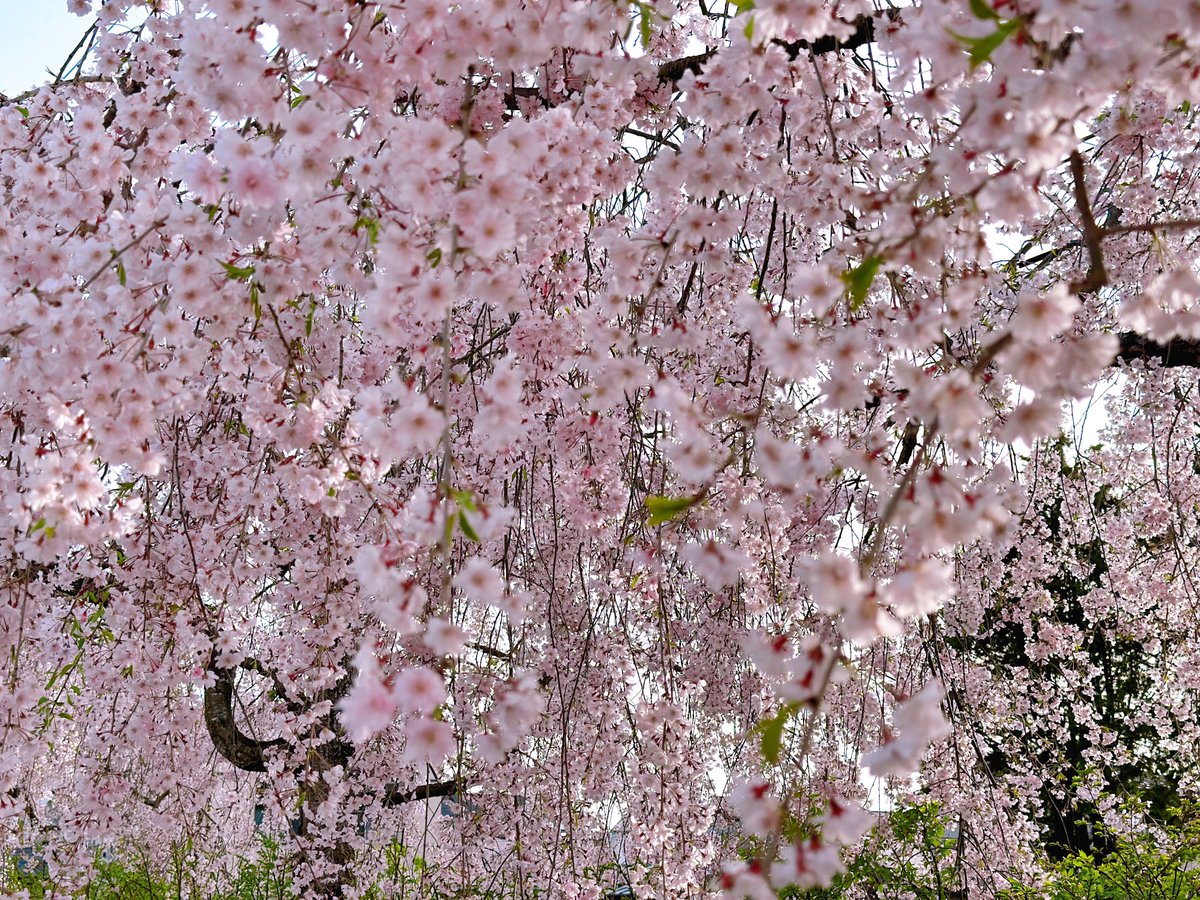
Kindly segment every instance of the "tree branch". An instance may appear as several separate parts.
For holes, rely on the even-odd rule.
[[[291,699],[286,687],[276,672],[257,659],[251,657],[242,660],[238,666],[244,670],[254,672],[269,679],[276,693],[291,712],[297,713],[302,712],[308,707]]]
[[[1200,219],[1193,218],[1191,219],[1171,220],[1163,222],[1152,222],[1113,226],[1101,228],[1102,236],[1109,236],[1137,232],[1158,231],[1178,229],[1182,230],[1200,228]]]
[[[658,69],[659,82],[672,84],[679,81],[689,70],[698,76],[701,72],[703,67],[716,52],[716,49],[710,49],[702,53],[691,56],[668,61],[660,65]]]
[[[876,41],[875,15],[860,15],[853,20],[854,32],[842,39],[829,35],[812,40],[800,40],[789,42],[774,38],[772,43],[784,49],[790,60],[795,60],[802,51],[810,50],[814,56],[854,49]],[[718,48],[708,48],[704,52],[667,61],[659,65],[657,74],[660,84],[675,84],[689,71],[698,76],[706,64],[718,52]],[[505,108],[511,112],[518,111],[520,99],[536,99],[547,109],[551,104],[540,87],[512,86],[506,89],[503,97]],[[878,14],[893,20],[899,16],[898,10],[888,10]]]
[[[52,90],[67,87],[90,84],[113,83],[113,78],[109,75],[81,75],[67,81],[58,81],[41,85],[10,97],[0,93],[0,107],[11,105],[18,105],[37,96],[43,90],[47,89]]]
[[[1130,362],[1137,360],[1157,360],[1163,368],[1190,367],[1200,368],[1200,340],[1179,338],[1161,343],[1142,335],[1131,332],[1126,332],[1119,335],[1119,351],[1115,361]]]
[[[420,800],[426,800],[438,797],[449,797],[459,794],[463,786],[462,782],[457,780],[428,783],[403,791],[395,783],[387,784],[382,804],[386,807],[392,807]]]
[[[1104,264],[1101,243],[1105,233],[1097,224],[1094,218],[1086,188],[1083,157],[1077,150],[1073,150],[1070,156],[1070,168],[1073,180],[1074,196],[1082,223],[1083,239],[1089,255],[1089,267],[1085,276],[1072,282],[1071,291],[1080,295],[1097,291],[1108,283],[1108,277]]]
[[[802,40],[787,42],[777,39],[772,42],[784,48],[790,59],[795,60],[802,50],[811,50],[812,55],[820,55],[858,48],[876,41],[875,24],[875,16],[863,14],[853,20],[854,31],[844,39],[839,39],[833,36],[827,35],[812,41]],[[888,10],[881,14],[894,21],[898,16],[898,10]]]
[[[233,712],[234,686],[234,669],[210,669],[216,680],[214,684],[204,689],[204,721],[215,748],[222,756],[236,767],[249,772],[266,772],[265,752],[268,748],[285,745],[285,740],[278,738],[268,741],[255,740],[243,734],[237,726]]]
[[[795,60],[802,50],[810,50],[814,56],[852,49],[872,43],[876,40],[875,17],[870,15],[860,15],[854,19],[854,32],[842,40],[829,35],[811,41],[803,40],[788,42],[775,38],[772,43],[784,49],[789,59]],[[699,76],[703,67],[718,50],[711,48],[702,53],[665,62],[658,67],[658,78],[661,83],[675,83],[689,71]],[[890,10],[883,14],[890,19],[896,18],[898,12]]]

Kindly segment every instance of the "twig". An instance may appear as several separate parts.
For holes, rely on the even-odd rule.
[[[82,56],[74,68],[80,68],[90,52],[99,28],[99,24],[97,20],[87,29],[65,60],[55,76],[52,84],[56,85],[63,82],[64,76],[71,67],[71,62],[82,49]]]
[[[137,246],[148,236],[166,224],[166,219],[160,219],[151,224],[148,228],[119,249],[112,251],[112,257],[83,282],[79,289],[81,292],[85,290],[116,261],[127,251]]]
[[[80,76],[70,80],[44,84],[11,97],[0,96],[0,106],[19,104],[34,97],[43,90],[86,84],[112,83],[111,77],[106,75],[93,75],[89,76]]]
[[[820,68],[816,58],[816,52],[810,49],[810,58],[823,101],[823,111],[826,128],[831,144],[831,151],[835,162],[841,161],[832,119],[832,107]]]

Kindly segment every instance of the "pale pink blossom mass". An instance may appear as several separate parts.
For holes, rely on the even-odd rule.
[[[144,865],[148,885],[207,871],[213,880],[171,890],[223,896],[240,871],[282,871],[297,897],[560,898],[774,898],[790,886],[883,897],[871,879],[916,857],[914,895],[987,897],[1044,887],[1063,848],[1092,852],[1151,833],[1200,794],[1200,604],[1192,559],[1200,542],[1200,278],[1197,274],[1200,5],[1149,0],[741,0],[737,2],[212,0],[52,0],[78,16],[83,40],[51,81],[0,99],[0,857],[0,892],[24,890],[7,860],[44,860],[47,897],[88,894],[110,858]]]

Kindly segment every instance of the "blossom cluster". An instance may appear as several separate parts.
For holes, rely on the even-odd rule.
[[[598,896],[614,868],[638,896],[769,896],[786,885],[829,886],[872,825],[864,777],[895,803],[924,797],[970,829],[957,878],[980,895],[1029,866],[1055,783],[1047,760],[1076,747],[1080,790],[1092,799],[1151,754],[1150,729],[1175,748],[1195,745],[1200,664],[1190,556],[1196,536],[1195,354],[1195,86],[1200,59],[1197,6],[1145,0],[926,0],[886,11],[862,0],[745,3],[263,0],[70,1],[89,30],[56,80],[0,102],[0,500],[9,526],[0,537],[0,818],[23,845],[44,846],[64,884],[85,885],[96,843],[130,836],[161,852],[251,850],[256,805],[287,834],[298,887],[312,896],[361,896],[371,889],[354,864],[418,829],[428,879],[464,893],[502,882],[523,896]],[[1063,426],[1104,378],[1116,385],[1099,450]],[[1105,667],[1131,674],[1124,706],[1098,684]]]

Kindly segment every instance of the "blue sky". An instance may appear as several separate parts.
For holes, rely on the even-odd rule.
[[[93,20],[74,16],[66,11],[66,0],[0,0],[0,93],[14,95],[49,79],[46,68],[57,70]]]

